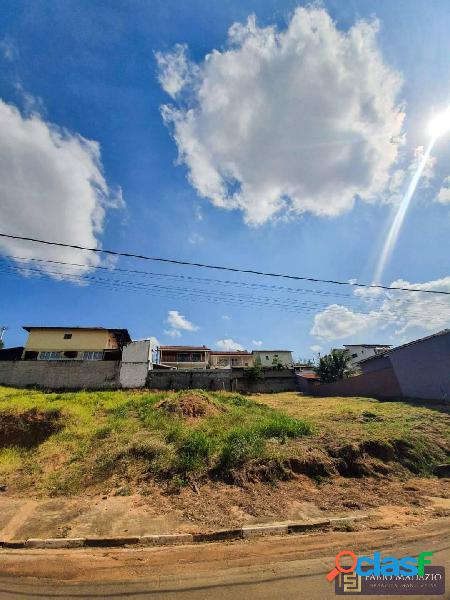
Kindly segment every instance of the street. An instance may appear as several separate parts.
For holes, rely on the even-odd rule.
[[[433,551],[433,564],[447,566],[447,590],[445,598],[449,598],[450,546],[450,518],[436,519],[418,528],[411,527],[391,530],[370,530],[268,538],[246,541],[160,548],[72,550],[49,551],[43,550],[1,550],[0,600],[52,598],[70,599],[87,598],[125,598],[129,599],[158,598],[194,599],[273,598],[320,600],[335,598],[334,585],[327,582],[325,575],[332,568],[335,554],[344,548],[357,552],[378,550],[396,556],[414,555],[423,550]],[[396,596],[396,598],[409,598],[412,596]],[[425,600],[426,596],[413,596]]]

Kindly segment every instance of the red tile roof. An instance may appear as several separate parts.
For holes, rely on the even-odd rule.
[[[251,356],[251,353],[247,351],[243,350],[242,351],[238,350],[234,351],[217,351],[215,350],[210,352],[211,355],[237,355],[241,356],[242,355],[247,356]]]
[[[168,350],[189,351],[207,351],[211,350],[208,347],[204,346],[167,346],[161,345],[159,350]]]

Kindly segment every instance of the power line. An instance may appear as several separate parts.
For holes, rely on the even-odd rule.
[[[308,288],[295,288],[277,285],[269,285],[231,280],[195,277],[188,275],[161,273],[140,270],[98,265],[91,265],[31,257],[22,257],[11,255],[4,255],[0,254],[0,258],[23,262],[33,262],[74,267],[93,270],[100,270],[109,274],[113,272],[135,275],[144,275],[151,278],[164,278],[181,280],[188,283],[217,284],[234,287],[242,287],[251,291],[262,289],[267,292],[299,293],[303,295],[310,294],[335,298],[339,298],[339,302],[346,306],[340,298],[346,298],[348,302],[358,302],[361,306],[360,313],[364,310],[365,306],[360,299],[353,295]],[[60,275],[69,279],[75,276],[72,272],[52,271],[48,269],[32,269],[28,266],[21,265],[20,267],[9,266],[10,269],[16,269],[20,272],[24,270],[33,271],[40,274]],[[401,302],[402,309],[404,304],[416,303],[416,299],[394,297],[392,296],[388,299],[394,304]],[[448,302],[441,302],[433,300],[433,307],[441,306],[449,308]],[[93,280],[85,275],[76,275],[91,282]],[[182,288],[165,288],[178,290]],[[319,307],[325,305],[315,304]],[[142,285],[137,282],[136,285]]]
[[[308,288],[295,288],[276,285],[269,285],[239,281],[234,281],[219,279],[194,277],[187,275],[178,274],[158,273],[140,270],[98,265],[91,265],[30,257],[21,257],[13,255],[6,255],[0,254],[0,258],[4,258],[11,259],[16,261],[45,263],[58,265],[78,267],[84,269],[92,269],[110,272],[144,275],[157,278],[181,279],[190,282],[198,282],[206,284],[211,284],[228,285],[249,288],[263,289],[269,291],[279,291],[291,293],[309,293],[324,296],[329,296],[342,298],[355,299],[352,294],[333,292],[326,290],[319,290]]]
[[[78,245],[51,241],[28,237],[14,235],[10,234],[0,233],[0,237],[11,239],[26,241],[48,245],[68,248],[129,258],[173,264],[184,266],[190,266],[208,269],[212,269],[231,272],[281,278],[293,280],[308,281],[316,283],[323,283],[337,285],[388,290],[396,290],[410,292],[415,292],[445,295],[450,295],[450,292],[438,290],[428,289],[408,288],[392,286],[387,286],[379,284],[369,284],[346,281],[331,280],[277,273],[273,273],[254,270],[213,265],[158,257],[154,257],[143,255],[106,249],[94,248],[90,248]]]
[[[226,293],[222,291],[208,290],[151,284],[124,280],[108,279],[93,276],[79,275],[62,271],[52,271],[7,265],[0,265],[0,272],[12,273],[18,275],[24,272],[33,273],[41,275],[57,275],[81,283],[86,282],[93,285],[97,285],[115,291],[126,291],[148,295],[149,292],[156,295],[172,299],[177,298],[193,301],[198,301],[215,304],[223,304],[255,307],[260,308],[270,308],[296,314],[301,313],[313,313],[324,308],[326,304],[308,301],[300,302],[293,300],[263,296],[255,296]],[[402,306],[396,309],[390,305],[387,311],[388,315],[403,315],[407,313],[408,317],[419,317],[423,316]],[[360,309],[358,314],[363,315],[371,314]],[[450,310],[450,304],[444,305],[446,311]],[[401,302],[410,302],[408,299]]]

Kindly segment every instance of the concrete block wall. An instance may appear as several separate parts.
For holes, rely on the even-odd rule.
[[[250,379],[244,369],[215,369],[213,370],[191,371],[187,370],[167,371],[161,371],[153,370],[148,373],[146,387],[153,389],[169,390],[194,389],[202,389],[208,391],[235,391],[241,393],[268,393],[282,391],[297,391],[298,387],[297,378],[293,370],[271,370],[265,371],[260,379],[254,380]]]
[[[37,387],[43,389],[60,390],[95,389],[114,389],[120,387],[119,382],[120,361],[63,361],[0,361],[0,385],[4,385],[21,388],[28,387]]]

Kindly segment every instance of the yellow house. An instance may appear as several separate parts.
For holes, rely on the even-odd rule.
[[[99,327],[39,327],[23,326],[29,335],[23,353],[23,360],[120,360],[122,347],[131,341],[128,331],[124,329],[111,329]]]

